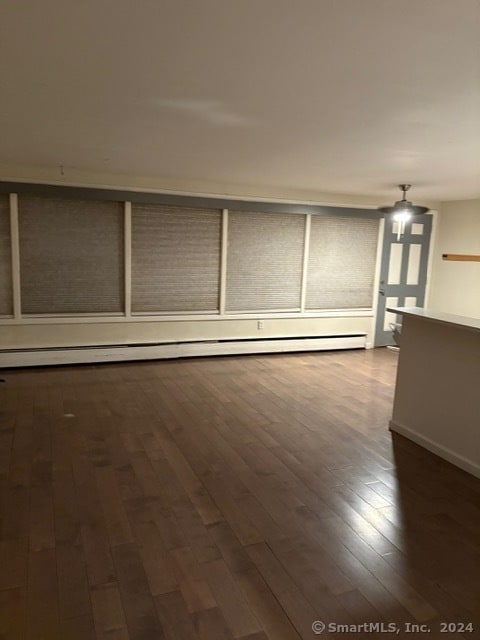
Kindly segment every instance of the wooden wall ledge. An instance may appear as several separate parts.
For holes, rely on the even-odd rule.
[[[480,262],[480,255],[455,254],[442,254],[442,258],[445,260],[456,261],[463,261]]]

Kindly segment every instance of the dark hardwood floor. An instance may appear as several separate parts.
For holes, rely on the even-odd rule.
[[[289,640],[313,638],[391,638],[387,625],[397,623],[400,638],[480,638],[480,482],[401,437],[394,437],[386,430],[391,413],[397,355],[384,350],[219,358],[5,371],[0,394],[0,472],[1,496],[0,565],[0,639],[129,640]],[[471,623],[474,631],[462,633],[460,625],[441,634],[440,623]],[[357,625],[383,622],[383,630],[340,628],[328,625]],[[320,636],[312,632],[313,621],[323,621],[328,627]],[[431,631],[407,632],[425,624]]]

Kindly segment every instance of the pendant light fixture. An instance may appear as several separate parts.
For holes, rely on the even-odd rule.
[[[393,214],[393,219],[397,224],[397,241],[404,234],[406,223],[410,221],[414,216],[424,214],[430,210],[426,207],[413,205],[412,203],[406,199],[406,192],[411,188],[411,184],[400,184],[399,187],[402,192],[403,196],[401,200],[396,201],[394,205],[390,207],[379,207],[380,211],[386,214]]]

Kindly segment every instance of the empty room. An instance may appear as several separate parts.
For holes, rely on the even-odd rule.
[[[313,638],[480,638],[480,3],[476,0],[147,0],[135,3],[129,0],[7,0],[0,9],[0,640],[305,640]]]

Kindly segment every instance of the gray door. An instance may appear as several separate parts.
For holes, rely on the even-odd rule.
[[[397,323],[397,316],[386,311],[386,307],[422,307],[424,303],[427,274],[428,257],[432,223],[432,215],[425,214],[415,217],[413,222],[407,224],[404,232],[400,238],[397,237],[399,223],[394,222],[391,215],[385,216],[385,226],[382,256],[375,337],[375,346],[382,346],[395,344],[389,325]]]

